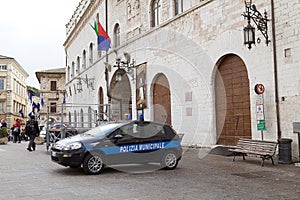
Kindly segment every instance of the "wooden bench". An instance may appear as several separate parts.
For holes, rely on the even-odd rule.
[[[259,156],[263,159],[262,160],[261,166],[265,165],[264,164],[264,160],[267,159],[271,159],[273,166],[274,164],[273,157],[276,151],[277,143],[278,142],[269,141],[255,140],[243,138],[240,138],[238,141],[237,146],[233,149],[229,149],[229,151],[233,152],[234,156],[233,161],[235,161],[235,157],[239,155],[241,155],[243,156],[243,160],[245,160],[245,156],[249,155],[250,154],[254,155]]]

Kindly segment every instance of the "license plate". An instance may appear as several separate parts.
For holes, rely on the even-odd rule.
[[[57,156],[56,152],[52,151],[51,153],[53,157],[56,157]]]

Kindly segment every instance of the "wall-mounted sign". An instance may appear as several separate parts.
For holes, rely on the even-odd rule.
[[[266,130],[265,121],[266,120],[259,120],[257,124],[257,130],[264,131],[262,130]]]
[[[148,64],[144,63],[140,65],[136,68],[136,99],[137,109],[143,109],[147,107],[146,94],[147,89],[146,88],[146,71],[147,65]]]
[[[263,94],[265,90],[265,88],[263,84],[256,84],[254,89],[256,94]]]
[[[266,130],[265,121],[264,101],[264,97],[263,92],[264,92],[264,88],[262,84],[260,84],[262,87],[259,86],[259,84],[257,84],[256,90],[255,92],[260,95],[257,95],[256,98],[256,112],[257,126],[257,130],[262,131],[262,135],[263,133],[263,131]],[[263,134],[262,137],[263,139]]]
[[[262,104],[257,104],[256,107],[256,112],[257,120],[265,120],[264,111],[264,105]]]

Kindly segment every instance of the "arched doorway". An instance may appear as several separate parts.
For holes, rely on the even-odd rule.
[[[215,80],[216,106],[216,122],[218,137],[217,144],[230,145],[236,145],[238,139],[242,137],[245,138],[251,138],[251,124],[250,101],[250,95],[248,74],[247,69],[244,63],[238,55],[231,54],[224,57],[221,61],[218,66],[218,71],[220,75],[220,79],[216,76]],[[221,99],[225,96],[225,102]],[[223,87],[226,91],[221,91]]]
[[[113,120],[123,120],[128,119],[129,115],[132,114],[132,103],[131,94],[132,96],[130,82],[127,75],[125,71],[121,69],[118,69],[114,74],[111,81],[110,85],[111,103],[111,116]]]
[[[154,121],[165,123],[171,125],[171,99],[169,83],[165,75],[161,74],[156,78],[156,79],[153,86],[153,97],[154,117]]]

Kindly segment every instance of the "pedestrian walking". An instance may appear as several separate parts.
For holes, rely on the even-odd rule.
[[[1,125],[1,129],[5,129],[6,134],[7,132],[7,124],[4,119],[2,119],[0,125]],[[10,135],[8,133],[8,141],[12,140],[11,139]]]
[[[5,120],[3,118],[1,121],[1,127],[3,127],[7,128],[7,124]]]
[[[25,131],[26,135],[30,137],[30,140],[28,145],[27,150],[31,152],[31,151],[35,151],[36,147],[36,145],[34,141],[36,136],[38,136],[40,131],[38,126],[38,122],[35,120],[35,116],[33,115],[30,116],[31,119],[26,122]]]
[[[16,119],[16,121],[14,125],[13,123],[12,132],[14,137],[13,140],[14,143],[18,142],[21,143],[21,135],[20,137],[21,129],[21,121],[20,119]]]

